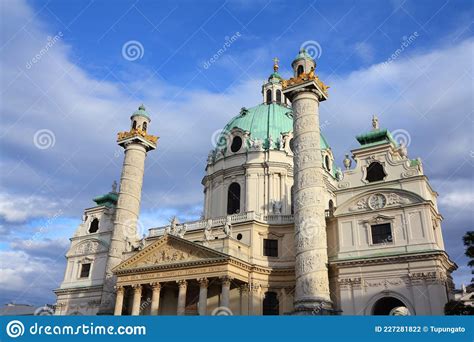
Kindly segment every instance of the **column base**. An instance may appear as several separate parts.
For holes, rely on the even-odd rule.
[[[334,309],[332,302],[323,300],[321,301],[307,300],[309,301],[299,301],[294,303],[295,309],[289,314],[292,315],[304,316],[325,315],[339,315],[341,311]]]

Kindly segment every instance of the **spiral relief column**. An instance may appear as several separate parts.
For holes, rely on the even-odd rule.
[[[130,131],[118,133],[117,144],[125,149],[125,153],[120,182],[120,186],[117,205],[115,214],[114,229],[110,243],[106,268],[105,280],[103,288],[99,314],[110,314],[113,310],[115,298],[114,290],[115,280],[113,270],[123,259],[123,253],[127,251],[127,243],[133,243],[139,238],[137,228],[140,206],[145,163],[147,152],[156,149],[156,144],[158,137],[147,134],[147,130],[151,120],[143,105],[141,105],[138,110],[133,113],[131,117],[131,126]]]
[[[315,61],[302,49],[292,64],[295,73],[294,77],[283,82],[284,94],[292,101],[293,113],[293,121],[294,185],[294,200],[295,246],[296,250],[295,273],[296,283],[294,303],[295,314],[309,315],[313,314],[329,314],[333,313],[329,290],[329,285],[327,263],[327,246],[324,198],[326,191],[324,183],[320,142],[319,103],[327,98],[327,88],[314,73]]]

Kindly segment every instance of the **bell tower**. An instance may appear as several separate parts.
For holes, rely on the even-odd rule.
[[[333,313],[332,304],[330,297],[327,262],[328,263],[325,212],[325,205],[324,201],[326,190],[324,184],[320,137],[319,103],[327,99],[327,88],[315,74],[316,62],[302,48],[291,65],[294,71],[294,77],[282,82],[283,92],[292,101],[293,118],[294,186],[294,203],[295,241],[296,256],[295,267],[296,284],[294,302],[296,315],[325,315]]]
[[[147,153],[155,149],[158,137],[147,133],[151,120],[144,106],[142,105],[131,116],[131,126],[129,131],[122,132],[118,133],[117,144],[125,149],[117,204],[113,232],[110,244],[106,269],[105,281],[99,314],[113,314],[114,304],[114,290],[115,280],[112,271],[123,259],[123,253],[129,250],[129,245],[138,240],[137,226],[139,215],[145,161]]]

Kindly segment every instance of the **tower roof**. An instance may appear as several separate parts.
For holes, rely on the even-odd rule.
[[[302,48],[301,48],[292,63],[292,67],[294,64],[294,63],[300,60],[305,59],[312,61],[315,65],[315,62],[313,58],[307,53],[306,49]]]
[[[142,104],[141,104],[138,109],[132,114],[132,118],[134,116],[142,116],[148,119],[150,119],[150,117],[146,110],[145,106]]]
[[[244,131],[249,131],[251,139],[258,139],[264,142],[264,148],[277,149],[276,142],[281,133],[293,132],[293,120],[291,108],[275,103],[270,104],[261,104],[257,106],[243,110],[239,115],[231,119],[224,128],[221,134],[223,140],[233,128],[238,128]],[[328,149],[329,145],[321,133],[321,149]],[[273,142],[272,146],[268,146],[271,137]]]

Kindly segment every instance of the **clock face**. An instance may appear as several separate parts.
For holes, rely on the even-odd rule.
[[[369,206],[373,209],[380,209],[386,206],[386,199],[384,195],[380,194],[373,194],[369,199]]]

